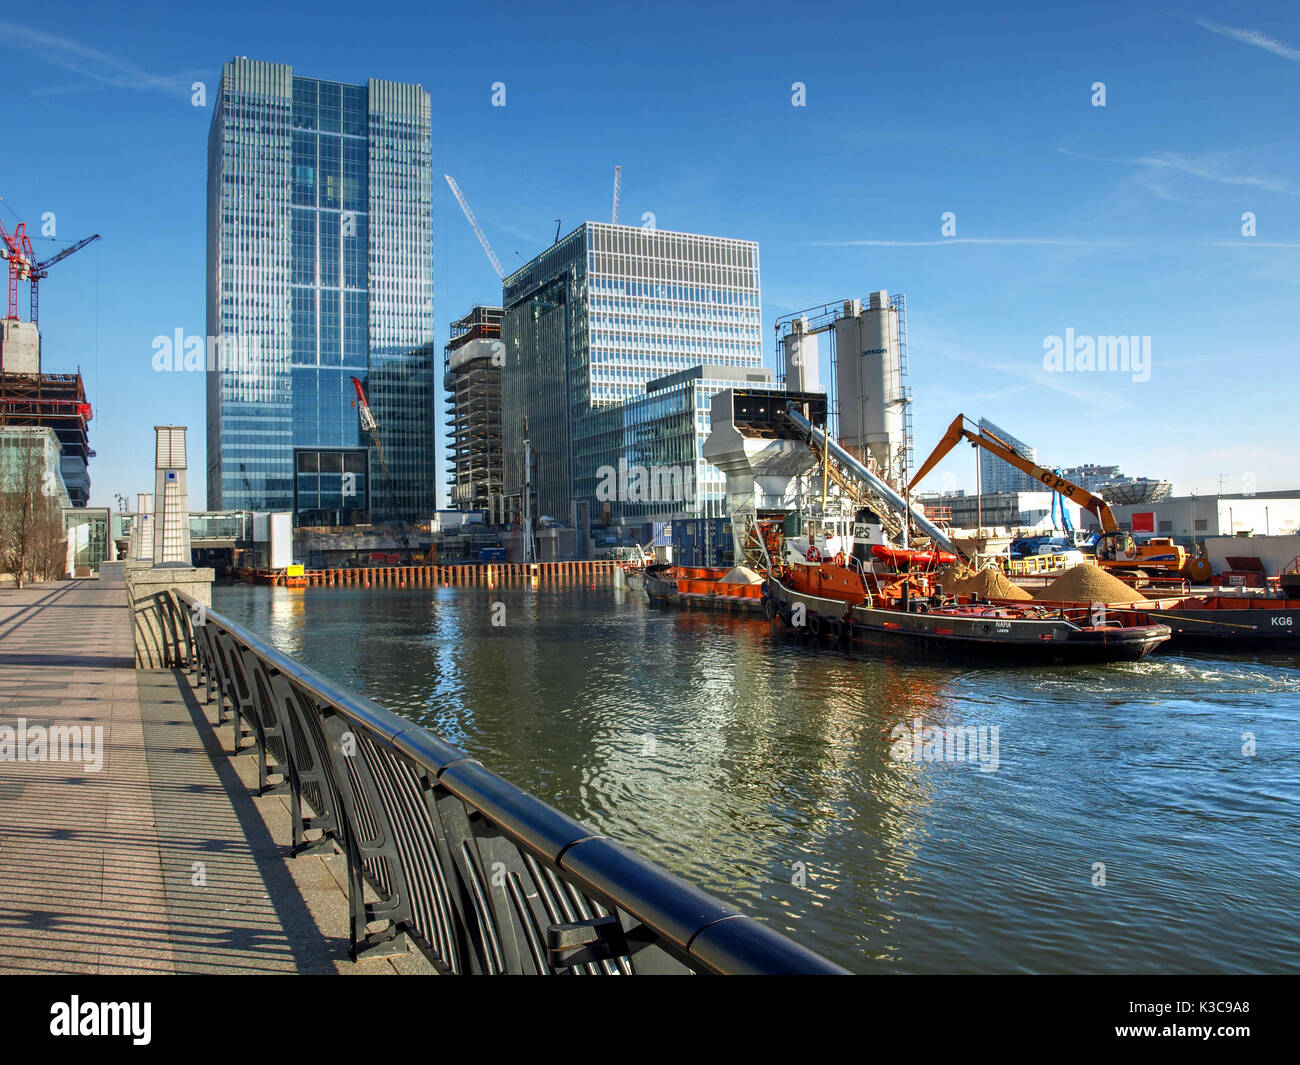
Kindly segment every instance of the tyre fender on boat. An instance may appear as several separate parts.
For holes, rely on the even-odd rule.
[[[812,636],[819,638],[823,633],[823,622],[819,615],[810,612],[807,616],[807,629]]]
[[[764,596],[763,601],[763,612],[766,619],[770,622],[776,617],[778,612],[776,604],[770,596]]]
[[[845,629],[844,622],[838,618],[832,618],[829,623],[829,629],[832,640],[838,643],[843,642]]]

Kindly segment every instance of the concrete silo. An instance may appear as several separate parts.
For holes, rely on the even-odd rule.
[[[859,300],[845,301],[842,315],[835,322],[836,371],[839,417],[839,437],[843,446],[856,456],[868,455],[889,482],[898,487],[907,481],[907,440],[898,307],[890,303],[887,291],[871,292],[866,308]]]
[[[804,315],[792,320],[789,332],[782,339],[784,350],[785,381],[787,389],[794,392],[819,392],[819,347],[817,334],[810,331],[808,316]]]

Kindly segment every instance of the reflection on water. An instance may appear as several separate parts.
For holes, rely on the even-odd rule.
[[[1294,967],[1300,937],[1296,850],[1300,664],[1294,657],[1153,657],[1138,663],[1047,670],[945,668],[809,647],[756,620],[652,608],[642,596],[601,581],[598,585],[340,589],[214,588],[214,607],[320,671],[439,733],[518,785],[857,971],[1272,971]],[[922,726],[999,728],[999,768],[987,773],[971,762],[891,759],[894,726],[911,728]],[[504,604],[504,625],[493,626],[493,603]],[[1256,738],[1253,757],[1241,753],[1248,732]]]

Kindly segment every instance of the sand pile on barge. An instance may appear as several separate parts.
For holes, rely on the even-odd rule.
[[[957,594],[967,595],[972,594],[989,599],[1028,600],[1034,598],[1031,594],[1013,583],[998,569],[988,567],[959,582],[957,589]]]
[[[945,594],[957,594],[963,582],[973,576],[974,572],[968,567],[960,563],[957,563],[940,572],[937,578],[937,584]]]
[[[746,566],[739,566],[734,568],[718,581],[718,583],[748,585],[761,583],[762,579],[756,572]]]
[[[1035,594],[1034,598],[1041,601],[1118,604],[1144,601],[1146,597],[1109,573],[1095,565],[1086,563],[1071,568],[1046,587]]]

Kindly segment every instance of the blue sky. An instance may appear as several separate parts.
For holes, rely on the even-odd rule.
[[[767,354],[778,315],[879,289],[907,293],[918,463],[956,413],[987,417],[1034,446],[1050,464],[1119,463],[1127,473],[1174,478],[1179,491],[1240,491],[1249,475],[1259,490],[1300,488],[1295,357],[1300,326],[1300,10],[1292,4],[867,5],[673,4],[312,5],[135,3],[129,14],[56,0],[0,15],[7,64],[0,102],[6,145],[0,164],[4,224],[54,211],[60,242],[37,241],[40,256],[94,231],[104,238],[53,269],[40,294],[46,370],[82,369],[93,404],[93,503],[148,488],[154,423],[190,425],[192,504],[203,506],[203,378],[152,371],[154,336],[204,333],[204,192],[209,107],[191,106],[191,83],[205,81],[211,101],[223,62],[236,54],[292,64],[303,75],[360,83],[373,76],[423,83],[433,103],[435,315],[439,348],[451,322],[476,302],[499,303],[500,285],[440,175],[456,176],[507,270],[546,247],[556,227],[609,218],[614,164],[623,165],[623,222],[653,211],[658,227],[759,240]],[[1077,336],[1150,336],[1151,375],[1045,371],[1044,340],[1072,329]],[[962,448],[926,484],[974,489],[974,455]],[[491,107],[491,84],[505,82],[507,107]],[[956,241],[940,233],[944,212],[956,214]],[[793,83],[806,85],[806,107],[791,106]],[[1093,106],[1093,83],[1105,83],[1106,107]],[[1254,213],[1256,236],[1243,236],[1243,213]]]

